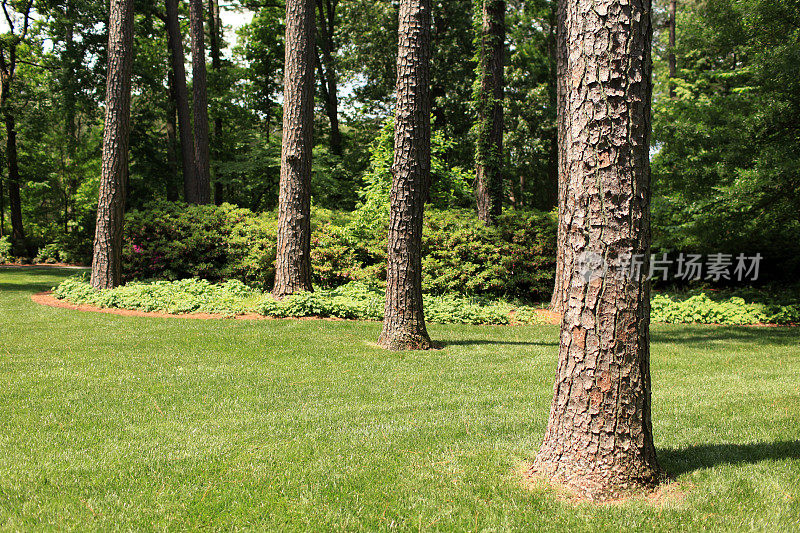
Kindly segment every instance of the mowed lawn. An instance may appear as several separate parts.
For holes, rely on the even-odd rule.
[[[31,293],[48,289],[73,272],[41,269],[0,269],[0,530],[149,530],[224,529],[346,531],[612,531],[627,530],[800,531],[800,329],[654,325],[652,332],[653,424],[660,461],[674,476],[685,496],[599,506],[562,501],[545,489],[524,490],[516,471],[535,455],[546,425],[556,361],[558,332],[555,326],[508,327],[432,325],[431,336],[445,345],[442,350],[417,353],[390,353],[374,347],[380,323],[312,320],[210,321],[124,317],[42,307],[30,302]]]

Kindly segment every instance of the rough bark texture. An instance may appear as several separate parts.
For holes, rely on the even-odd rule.
[[[476,194],[479,220],[491,225],[502,210],[503,184],[502,174],[503,148],[504,47],[505,43],[505,2],[501,0],[482,0],[482,26],[480,52],[480,83],[478,97],[478,137],[476,149]]]
[[[286,7],[285,63],[283,128],[276,263],[276,274],[273,295],[279,298],[301,291],[311,291],[310,228],[310,185],[313,139],[314,76],[315,58],[315,21],[313,0],[287,0]]]
[[[118,286],[121,276],[121,252],[126,180],[128,169],[128,142],[130,110],[131,71],[133,59],[133,26],[134,0],[112,0],[110,5],[106,99],[106,106],[97,221],[93,252],[91,284],[95,289],[105,289]]]
[[[342,155],[342,141],[338,117],[338,106],[337,83],[334,56],[335,47],[333,39],[335,28],[337,0],[316,0],[321,24],[317,27],[318,33],[317,45],[320,51],[317,60],[320,79],[320,87],[330,125],[330,134],[329,145],[331,153],[335,155]]]
[[[430,185],[430,106],[429,83],[431,0],[401,0],[399,12],[399,39],[397,63],[397,100],[395,118],[394,157],[392,169],[393,179],[390,203],[390,220],[388,238],[388,265],[384,324],[378,344],[392,350],[432,348],[432,344],[425,327],[422,296],[421,241],[425,199]]]
[[[675,96],[675,88],[673,80],[677,75],[676,58],[675,54],[676,34],[676,16],[677,0],[670,0],[669,7],[669,18],[668,22],[669,26],[669,40],[668,65],[670,82],[669,83],[669,97],[672,98]]]
[[[566,7],[568,58],[566,91],[569,96],[566,162],[568,173],[564,218],[566,241],[564,266],[582,264],[577,258],[592,254],[608,267],[632,254],[648,254],[650,237],[649,202],[649,146],[651,89],[650,32],[650,0],[572,0]],[[652,437],[649,360],[649,285],[641,276],[625,277],[614,271],[590,275],[577,266],[564,271],[567,288],[567,303],[562,324],[559,361],[548,428],[532,470],[567,485],[591,499],[607,499],[654,486],[664,477],[657,461]]]
[[[172,70],[174,75],[174,89],[173,93],[177,110],[181,157],[184,187],[184,196],[187,202],[195,203],[195,193],[198,189],[197,181],[197,171],[195,165],[195,153],[190,114],[184,60],[183,44],[178,15],[178,0],[165,0],[166,5],[168,38],[171,55]]]
[[[212,68],[217,77],[217,83],[213,86],[218,88],[219,78],[218,79],[221,69],[221,35],[222,27],[219,4],[218,0],[209,0],[208,4],[209,8],[209,28],[211,59]],[[221,142],[222,130],[223,126],[221,117],[218,112],[214,118],[213,131],[214,145],[218,151]],[[216,205],[221,205],[224,200],[224,191],[223,184],[219,181],[215,173],[214,186],[214,201]]]
[[[566,88],[568,83],[567,64],[567,47],[566,8],[567,0],[557,0],[556,17],[556,115],[557,137],[557,193],[558,219],[556,257],[556,267],[554,289],[549,309],[560,314],[564,309],[564,297],[566,293],[564,286],[564,248],[566,244],[566,231],[564,214],[566,194],[567,169],[566,163],[567,136],[569,117],[567,110],[567,97]]]
[[[168,77],[168,100],[166,108],[166,122],[167,161],[170,172],[165,181],[165,185],[167,200],[173,202],[179,200],[179,190],[176,182],[176,178],[179,174],[178,170],[177,143],[177,127],[176,120],[177,110],[175,94],[175,81],[173,72],[169,70]]]
[[[208,119],[207,84],[204,33],[203,0],[189,0],[192,61],[193,105],[195,161],[196,177],[195,186],[191,198],[187,197],[187,202],[199,204],[209,204],[211,199],[210,188],[209,124]]]

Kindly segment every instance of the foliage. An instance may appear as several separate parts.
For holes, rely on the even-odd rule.
[[[258,214],[226,204],[222,206],[195,206],[162,202],[128,214],[124,230],[123,273],[127,280],[202,278],[213,281],[235,279],[262,289],[270,289],[273,281],[277,223],[275,212]],[[500,217],[495,227],[485,227],[470,210],[428,210],[423,227],[423,287],[426,292],[438,294],[453,293],[520,297],[528,299],[545,299],[552,289],[555,251],[555,223],[551,215],[533,211],[508,211]],[[379,283],[385,280],[387,219],[380,217],[365,220],[363,211],[355,214],[314,208],[312,212],[312,265],[315,285],[328,289],[353,281]]]
[[[194,313],[212,313],[233,316],[250,312],[272,317],[303,317],[310,316],[382,321],[385,298],[383,291],[376,286],[358,282],[353,282],[334,289],[296,294],[279,301],[270,294],[251,288],[236,280],[230,280],[220,284],[212,284],[206,280],[188,279],[174,281],[134,282],[112,289],[101,291],[94,290],[83,277],[72,277],[62,282],[53,292],[56,297],[75,304],[89,304],[105,308],[127,309],[151,312],[155,311],[173,314]],[[426,320],[435,323],[489,324],[508,324],[513,310],[516,323],[537,323],[534,309],[526,306],[514,306],[506,302],[462,297],[425,295]]]
[[[792,303],[782,303],[776,302],[764,303],[751,301],[750,303],[740,296],[710,296],[705,292],[699,292],[686,297],[664,294],[655,294],[652,299],[651,312],[651,320],[655,322],[716,324],[729,325],[741,325],[765,323],[774,324],[800,324],[800,303],[796,300]]]
[[[665,32],[656,41],[654,116],[653,199],[654,245],[663,250],[760,254],[764,255],[764,276],[773,279],[796,279],[800,269],[800,142],[796,117],[800,116],[800,13],[797,0],[712,0],[679,4],[675,53],[678,69],[677,79],[667,78]],[[675,98],[669,98],[667,90],[671,82],[675,87]]]
[[[11,261],[11,252],[13,246],[8,236],[2,236],[0,239],[0,264]]]

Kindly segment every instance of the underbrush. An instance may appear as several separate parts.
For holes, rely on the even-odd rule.
[[[691,291],[687,293],[655,294],[651,301],[651,318],[652,322],[716,324],[728,325],[773,324],[783,325],[800,323],[800,305],[796,298],[771,294],[766,291],[756,291],[754,288],[736,291],[720,291],[716,294],[698,290]]]
[[[269,293],[252,288],[235,279],[215,285],[206,280],[190,279],[175,281],[134,282],[109,290],[95,291],[83,277],[71,277],[54,289],[54,297],[76,304],[89,304],[104,308],[114,308],[174,314],[193,313],[212,313],[230,317],[250,313],[273,317],[300,317],[311,316],[366,320],[382,320],[384,312],[384,292],[381,288],[361,282],[351,282],[336,288],[302,293],[278,301]],[[492,324],[509,324],[513,310],[513,322],[529,324],[538,322],[534,307],[485,298],[448,295],[424,295],[425,318],[431,323]]]

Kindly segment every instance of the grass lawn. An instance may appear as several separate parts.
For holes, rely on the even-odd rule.
[[[39,269],[0,269],[0,530],[133,530],[224,529],[291,530],[613,531],[628,530],[800,531],[800,328],[733,328],[657,325],[652,329],[653,424],[660,460],[684,488],[686,496],[656,504],[639,499],[605,507],[563,502],[545,490],[524,491],[514,471],[535,455],[545,429],[557,356],[556,326],[432,326],[431,336],[445,345],[444,350],[419,353],[389,353],[375,347],[379,323],[310,320],[210,321],[124,317],[42,307],[30,302],[30,293],[48,289],[73,272]]]

